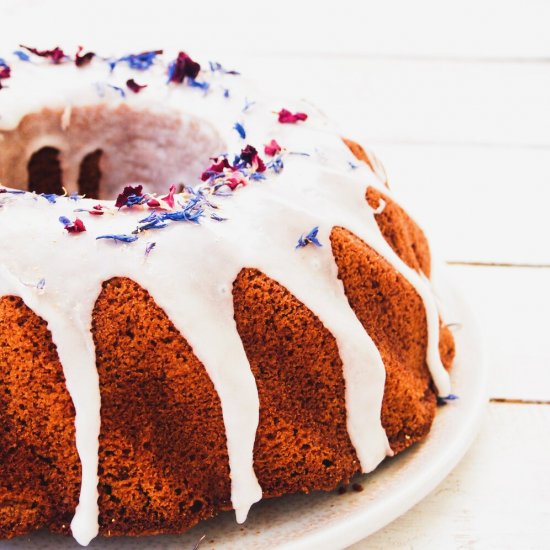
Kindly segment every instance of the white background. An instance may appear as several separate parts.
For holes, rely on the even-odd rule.
[[[480,319],[492,373],[488,416],[476,443],[451,476],[423,502],[382,531],[352,547],[356,550],[414,548],[498,548],[545,549],[550,547],[550,2],[533,0],[440,2],[425,0],[302,2],[285,0],[255,1],[74,1],[0,0],[0,51],[22,43],[44,49],[60,44],[70,52],[77,44],[106,53],[177,47],[201,59],[204,55],[235,66],[275,94],[308,98],[341,124],[342,134],[373,147],[384,163],[394,190],[427,232],[439,257],[446,261]]]

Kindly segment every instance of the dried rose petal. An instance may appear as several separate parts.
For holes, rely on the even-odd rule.
[[[89,211],[89,214],[94,215],[104,215],[104,208],[102,205],[98,204],[99,205],[95,205],[91,208],[93,209]]]
[[[246,186],[247,182],[246,178],[241,174],[241,173],[237,172],[233,176],[229,177],[224,180],[224,184],[228,186],[233,192],[239,185]]]
[[[250,165],[258,172],[264,172],[266,168],[265,164],[258,154],[256,149],[252,145],[247,145],[241,152],[240,156],[241,160]]]
[[[65,223],[64,226],[68,233],[78,233],[85,232],[86,230],[85,226],[83,222],[83,221],[78,218],[77,218],[72,222],[67,219],[62,220],[69,223]]]
[[[308,116],[307,114],[300,112],[294,113],[294,114],[284,108],[279,111],[278,116],[278,121],[281,123],[295,123],[299,121],[303,121],[307,120]]]
[[[81,67],[86,65],[90,63],[95,54],[94,52],[88,52],[82,55],[83,47],[79,45],[75,58],[75,63],[77,67]]]
[[[22,45],[19,46],[25,49],[30,52],[38,56],[48,58],[52,60],[54,64],[59,64],[66,56],[62,49],[56,47],[51,50],[40,50]]]
[[[176,185],[171,185],[169,189],[169,192],[167,196],[161,197],[161,200],[168,204],[170,208],[174,208],[175,203],[175,199],[174,197],[176,190]]]
[[[129,89],[135,93],[138,93],[143,89],[147,87],[147,85],[141,85],[137,83],[136,83],[134,79],[130,79],[128,80],[127,80],[126,84]]]
[[[226,157],[221,157],[217,159],[211,159],[216,161],[208,168],[202,173],[201,178],[202,181],[207,181],[211,177],[212,173],[222,173],[226,168],[231,169],[232,168],[228,161]]]
[[[124,187],[123,192],[119,194],[115,203],[115,207],[120,208],[126,205],[130,196],[134,195],[138,197],[142,196],[143,185],[139,185],[134,187],[132,186],[128,186]]]
[[[264,151],[266,155],[270,156],[274,156],[279,153],[282,149],[281,147],[275,139],[272,139],[268,145],[267,143],[264,147]]]
[[[199,63],[194,61],[184,52],[179,52],[178,56],[174,62],[170,65],[169,72],[169,82],[182,83],[185,77],[188,77],[194,79],[198,74],[201,68]]]

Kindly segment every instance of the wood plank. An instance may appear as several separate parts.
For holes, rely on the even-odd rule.
[[[479,436],[463,460],[441,485],[424,500],[403,516],[382,530],[363,541],[352,546],[350,550],[378,550],[410,548],[434,549],[451,548],[516,549],[544,550],[550,546],[550,472],[548,465],[550,454],[550,405],[512,405],[492,404]]]
[[[547,344],[550,332],[550,269],[507,268],[467,266],[449,266],[447,270],[474,312],[478,322],[490,371],[489,393],[491,398],[550,401],[550,349]]]
[[[316,23],[310,24],[310,4],[304,3],[281,4],[259,25],[249,23],[253,16],[259,17],[255,6],[248,0],[220,4],[216,11],[210,3],[198,3],[190,10],[181,7],[162,10],[164,0],[160,0],[145,16],[126,0],[109,4],[108,19],[98,3],[79,5],[63,0],[55,0],[49,4],[12,2],[2,15],[1,56],[22,41],[49,48],[50,26],[42,24],[55,14],[63,13],[64,26],[56,31],[56,39],[70,51],[80,43],[107,54],[113,51],[141,51],[149,47],[185,48],[200,56],[220,56],[221,60],[240,69],[276,97],[305,97],[341,124],[342,131],[371,140],[461,144],[465,143],[519,145],[550,148],[550,70],[550,37],[544,28],[544,47],[549,51],[537,62],[521,62],[521,56],[514,54],[517,62],[487,62],[483,56],[479,62],[471,62],[472,58],[434,61],[440,54],[442,41],[449,35],[444,26],[438,26],[432,16],[457,17],[451,24],[469,45],[473,43],[472,35],[463,35],[467,25],[461,26],[461,19],[475,9],[479,17],[494,8],[499,18],[510,18],[515,31],[507,35],[508,41],[521,37],[521,44],[528,43],[537,33],[542,5],[535,1],[520,3],[512,2],[497,6],[493,1],[460,3],[455,10],[434,0],[424,0],[431,11],[429,19],[421,18],[423,26],[415,27],[409,17],[407,23],[417,36],[427,38],[430,30],[437,35],[419,59],[366,56],[362,54],[372,23],[371,13],[382,13],[381,20],[391,12],[407,14],[412,10],[421,15],[421,6],[401,1],[397,5],[378,3],[370,10],[366,6],[354,18],[348,15],[357,11],[338,3],[315,12]],[[405,41],[404,53],[410,52],[405,33],[383,32],[391,43]],[[494,35],[483,29],[484,40],[495,41]],[[523,18],[530,26],[516,26],[516,20]],[[182,17],[185,21],[185,44],[182,44]],[[287,32],[285,22],[290,19],[293,30]],[[78,23],[83,20],[90,22],[84,27]]]
[[[2,26],[2,36],[13,44],[26,39],[41,47],[51,47],[51,27],[62,13],[63,26],[56,25],[55,40],[94,47],[99,43],[140,50],[170,45],[195,51],[200,46],[219,54],[222,50],[246,55],[252,50],[262,53],[285,52],[291,54],[302,52],[318,52],[387,55],[498,57],[548,57],[550,50],[547,29],[550,13],[550,5],[540,0],[510,0],[506,2],[495,0],[464,0],[460,3],[440,2],[436,0],[392,0],[387,2],[344,0],[338,2],[315,4],[283,0],[260,9],[254,0],[194,2],[191,8],[188,3],[175,3],[169,0],[156,0],[153,5],[137,9],[136,3],[129,0],[108,1],[101,0],[91,3],[76,3],[69,0],[50,0],[46,3],[35,0],[26,0],[24,8],[18,8],[19,0],[2,0],[2,18],[9,22]],[[25,12],[24,25],[13,25],[13,15]]]
[[[319,56],[273,56],[268,59],[255,55],[242,59],[235,57],[230,61],[275,97],[303,97],[319,108],[340,125],[342,132],[361,137],[371,142],[392,142],[461,145],[468,144],[488,146],[497,145],[546,148],[546,154],[550,154],[550,94],[550,72],[546,63],[506,63],[391,60],[348,57],[335,58]]]
[[[433,248],[439,257],[451,261],[541,264],[550,265],[550,248],[547,243],[550,232],[550,217],[547,212],[550,198],[550,151],[532,149],[394,145],[377,145],[374,149],[385,165],[392,187],[400,201],[420,223],[430,238]]]

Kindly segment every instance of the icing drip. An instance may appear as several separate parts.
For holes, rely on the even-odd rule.
[[[36,313],[46,321],[62,365],[67,387],[75,408],[76,447],[81,461],[82,477],[79,502],[70,526],[74,537],[81,545],[87,545],[98,534],[98,458],[100,422],[100,400],[99,383],[95,360],[94,345],[91,333],[91,313],[95,299],[90,303],[84,295],[81,303],[71,303],[72,310],[63,310],[68,303],[43,299],[43,295],[34,288],[24,285],[5,268],[0,266],[0,295],[17,295]],[[96,299],[98,294],[91,293]]]
[[[345,378],[348,431],[364,472],[372,471],[384,457],[392,454],[380,418],[386,372],[379,352],[349,305],[329,243],[332,227],[345,227],[367,243],[413,285],[425,305],[428,331],[427,363],[440,395],[450,394],[449,379],[439,357],[439,316],[428,281],[409,267],[395,253],[383,237],[365,197],[369,185],[389,193],[375,173],[364,164],[350,170],[350,153],[334,130],[321,115],[299,104],[287,105],[292,112],[310,111],[307,123],[280,125],[273,113],[281,111],[278,102],[259,98],[244,79],[218,73],[209,75],[209,94],[191,86],[167,87],[164,67],[152,66],[147,88],[125,100],[130,112],[164,113],[192,113],[191,128],[199,129],[201,138],[233,154],[246,145],[234,129],[235,122],[244,123],[248,142],[260,147],[274,139],[288,150],[281,173],[265,172],[266,180],[253,182],[228,197],[213,197],[226,221],[222,223],[203,217],[200,226],[180,221],[154,233],[155,248],[145,261],[144,252],[150,234],[131,245],[95,240],[100,234],[129,234],[147,214],[141,209],[127,209],[115,215],[85,216],[86,232],[69,236],[57,220],[61,215],[74,219],[74,208],[91,209],[98,202],[86,199],[75,202],[62,197],[54,204],[27,193],[0,205],[0,225],[3,237],[0,258],[0,295],[15,294],[47,322],[59,355],[76,412],[77,447],[83,472],[80,500],[72,524],[73,535],[85,545],[97,534],[97,475],[100,398],[91,327],[92,311],[103,281],[116,277],[129,277],[148,291],[189,343],[211,379],[221,401],[230,466],[232,503],[239,522],[244,521],[251,505],[262,497],[253,468],[253,449],[259,414],[258,390],[233,318],[232,285],[242,267],[257,268],[289,290],[297,299],[314,312],[336,339]],[[96,59],[83,70],[70,65],[53,67],[22,64],[19,82],[14,71],[9,93],[0,93],[0,137],[14,130],[27,112],[37,111],[45,104],[66,113],[56,132],[31,138],[32,149],[43,143],[60,148],[67,189],[75,189],[79,159],[63,134],[72,129],[79,107],[118,108],[123,102],[116,92],[98,97],[95,84],[101,79],[116,84],[135,76],[135,72],[118,65],[112,74]],[[40,100],[28,94],[17,97],[16,90],[41,77],[39,71],[58,71],[59,79],[46,79]],[[294,249],[298,236],[317,225],[322,246]],[[139,157],[144,165],[163,162],[155,146]],[[46,280],[43,292],[28,286],[25,282]],[[7,153],[0,151],[0,175],[4,169],[2,162]],[[185,172],[181,174],[187,184],[195,184]],[[95,141],[89,150],[103,146]],[[199,151],[209,147],[194,143]],[[224,91],[231,87],[230,98]]]

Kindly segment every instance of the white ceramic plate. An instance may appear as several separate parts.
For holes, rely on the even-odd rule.
[[[446,321],[459,323],[460,327],[455,332],[457,356],[452,375],[453,391],[460,398],[440,408],[428,439],[395,458],[384,462],[373,474],[357,477],[355,481],[365,487],[362,492],[349,491],[341,496],[335,492],[288,496],[260,503],[254,506],[245,525],[236,525],[233,513],[225,513],[196,527],[184,535],[131,538],[97,539],[89,546],[96,549],[191,550],[201,537],[206,535],[199,550],[256,550],[263,549],[294,550],[333,550],[343,548],[360,540],[391,522],[420,501],[443,480],[463,456],[473,440],[486,407],[486,389],[487,369],[483,359],[478,332],[472,312],[453,286],[441,283],[448,280],[448,273],[437,285],[438,294],[444,298]],[[54,536],[47,533],[38,533],[32,536],[0,542],[0,550],[15,549],[67,549],[80,548],[72,538]]]

